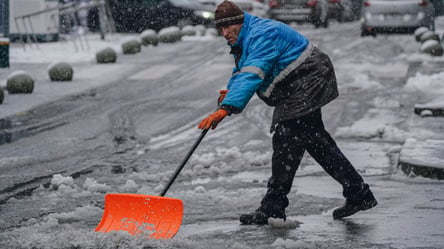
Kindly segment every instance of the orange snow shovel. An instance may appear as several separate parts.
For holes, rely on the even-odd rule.
[[[105,208],[101,221],[94,231],[107,232],[121,230],[126,231],[134,236],[142,236],[157,239],[168,239],[173,237],[178,231],[182,222],[183,212],[183,202],[179,199],[164,197],[166,193],[208,131],[208,129],[204,129],[201,133],[199,137],[171,178],[169,182],[163,190],[160,196],[155,196],[139,194],[133,194],[113,193],[105,195]]]

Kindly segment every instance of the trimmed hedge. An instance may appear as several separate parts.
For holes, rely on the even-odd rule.
[[[7,82],[6,88],[9,94],[19,94],[21,93],[25,94],[29,94],[33,92],[34,86],[34,80],[28,74],[23,71],[17,71],[15,72],[14,72],[8,77]]]
[[[159,39],[160,42],[167,43],[173,43],[181,40],[181,30],[177,27],[171,26],[173,27],[168,27],[163,29],[159,31],[158,35]]]
[[[73,67],[69,64],[65,62],[58,62],[50,65],[48,69],[48,73],[51,81],[72,81],[74,72]]]
[[[181,31],[181,35],[184,36],[196,36],[196,32],[197,33],[193,26],[189,25],[188,25],[184,27],[183,27]]]
[[[199,36],[203,36],[206,35],[206,27],[203,25],[197,25],[194,27]]]
[[[147,46],[151,45],[156,46],[157,46],[159,41],[158,36],[156,32],[156,31],[150,29],[142,32],[140,36],[142,43],[142,45]]]
[[[218,31],[216,30],[218,29],[213,28],[209,28],[206,30],[206,34],[209,35],[214,36],[216,37],[220,35]]]
[[[440,40],[439,36],[434,32],[429,30],[430,31],[426,31],[421,35],[420,40],[422,43],[428,40],[435,40],[439,42]]]
[[[426,27],[421,27],[417,28],[414,32],[415,40],[419,42],[420,40],[421,42],[421,36],[426,32],[430,30]]]
[[[442,56],[444,52],[443,49],[442,45],[437,41],[435,40],[426,40],[422,45],[420,49],[422,53],[427,53],[434,56]]]
[[[129,40],[123,43],[122,46],[122,50],[123,54],[135,54],[141,52],[141,42],[137,41],[139,40],[133,39],[135,40]]]
[[[113,48],[109,47],[108,47],[101,50],[96,53],[96,59],[97,63],[101,64],[114,63],[116,62],[117,58],[117,53]]]

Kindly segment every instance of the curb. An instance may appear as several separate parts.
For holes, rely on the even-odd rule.
[[[424,104],[426,105],[421,105],[417,104],[414,108],[414,113],[420,116],[427,116],[440,117],[444,117],[444,106],[442,107],[435,106]]]
[[[410,175],[416,176],[420,176],[433,179],[444,180],[444,140],[434,140],[430,139],[423,141],[419,141],[413,138],[408,138],[405,142],[401,151],[398,163],[398,165],[405,174]]]

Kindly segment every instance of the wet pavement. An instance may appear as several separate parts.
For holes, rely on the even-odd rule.
[[[404,150],[404,146],[392,141],[367,141],[363,139],[338,139],[338,143],[369,184],[379,202],[377,207],[342,220],[332,220],[331,211],[344,203],[340,187],[309,157],[305,158],[296,176],[288,210],[288,218],[301,223],[296,229],[274,229],[269,226],[241,226],[238,221],[238,214],[255,210],[264,191],[270,168],[269,161],[257,157],[270,158],[268,122],[263,116],[271,113],[254,99],[243,116],[228,120],[215,132],[211,132],[196,155],[202,160],[191,161],[168,195],[182,199],[185,205],[184,223],[176,237],[157,248],[392,248],[443,248],[444,225],[441,221],[444,213],[444,186],[441,181],[419,177],[408,177],[398,168],[392,167],[400,162],[394,157]],[[136,107],[107,115],[119,126],[110,130],[113,136],[81,133],[72,132],[73,125],[49,132],[50,137],[38,136],[30,142],[49,141],[38,143],[43,149],[28,146],[27,141],[11,143],[11,149],[4,148],[3,154],[22,149],[34,158],[43,158],[37,163],[44,164],[45,154],[71,143],[77,146],[83,161],[57,159],[51,169],[85,170],[87,176],[113,188],[126,190],[126,182],[129,178],[142,186],[155,185],[166,180],[181,158],[194,137],[196,120],[201,118],[202,109],[190,109],[174,105],[167,106],[159,99],[144,101],[139,99],[135,102],[118,102],[113,110],[126,106]],[[12,198],[1,206],[0,226],[8,228],[0,237],[5,236],[15,245],[46,248],[109,248],[103,244],[111,243],[110,248],[125,248],[126,243],[136,243],[120,235],[111,234],[103,238],[92,231],[98,222],[103,206],[103,192],[86,189],[82,182],[86,176],[79,176],[72,185],[56,190],[47,187],[37,187],[29,198]],[[81,95],[84,101],[99,102],[101,98],[94,98],[95,92],[87,89],[117,83],[119,79],[109,82],[91,76],[90,72],[101,69],[93,64],[76,65],[84,77],[79,84],[53,85],[46,76],[46,63],[28,68],[48,90],[32,96],[7,96],[6,106],[11,106],[11,113],[5,113],[0,116],[8,133],[12,129],[31,131],[44,126],[35,127],[31,119],[28,127],[24,113],[33,113],[32,108],[48,105],[56,99]],[[208,88],[210,84],[192,88],[189,82],[198,79],[196,71],[184,68],[193,72],[195,77],[184,84],[167,77],[150,92],[161,100],[172,96],[189,106],[208,104],[207,112],[215,101],[205,93],[196,93],[196,89]],[[326,118],[334,125],[343,125],[360,118],[360,109],[354,110],[352,104],[368,97],[360,91],[355,98],[347,95],[334,104],[331,112],[326,111]],[[137,91],[144,79],[154,73],[145,71],[146,55],[136,55],[130,59],[133,63],[119,71],[115,67],[125,66],[119,63],[110,71],[100,71],[112,77],[123,71],[122,79],[133,78],[131,85]],[[415,137],[419,131],[428,130],[431,137],[442,141],[442,118],[424,118],[410,111],[403,127]],[[404,63],[399,63],[399,75],[382,83],[403,85],[408,75],[421,71],[431,73],[440,72],[440,63]],[[86,119],[77,126],[92,128],[95,121],[102,127],[112,122],[106,119],[87,121],[88,116],[76,115],[82,113],[82,109],[77,113],[49,122],[51,126],[76,119]],[[120,147],[111,154],[103,152],[107,142],[117,137],[135,146],[125,148]],[[28,155],[12,156],[3,161],[3,165],[16,163],[25,165]],[[170,120],[183,123],[163,129],[166,133],[150,131]],[[58,96],[47,96],[55,86],[73,90]],[[205,66],[205,70],[211,68],[215,71],[228,68],[219,61]],[[0,76],[3,80],[12,70],[21,69],[15,66],[10,69],[0,70]],[[144,111],[129,113],[137,118],[133,124],[131,119],[121,114],[135,109]],[[145,241],[146,245],[126,248],[156,248],[151,241]],[[375,73],[381,80],[386,74],[381,65]],[[54,172],[45,168],[48,182]],[[140,137],[136,140],[130,140],[135,129]],[[432,148],[439,156],[443,147]],[[409,154],[415,155],[419,151],[412,147]],[[314,34],[323,38],[321,31],[315,29]],[[241,151],[233,150],[232,146],[243,146]],[[117,98],[131,98],[121,94],[112,97]],[[120,165],[120,173],[110,170]],[[149,118],[141,116],[142,112],[149,112]],[[175,88],[160,88],[173,83]],[[206,57],[215,57],[208,49]],[[345,108],[353,109],[340,116]],[[182,121],[190,112],[193,117]],[[169,116],[178,116],[178,119],[165,119]],[[164,70],[177,70],[172,65]],[[217,154],[226,150],[226,156]],[[15,101],[26,97],[28,101]]]

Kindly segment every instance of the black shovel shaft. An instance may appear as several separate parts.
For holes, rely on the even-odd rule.
[[[164,196],[171,186],[183,168],[202,140],[205,136],[208,131],[208,129],[203,129],[199,137],[193,145],[191,149],[186,156],[179,167],[178,167],[168,183],[160,195],[160,196]]]

